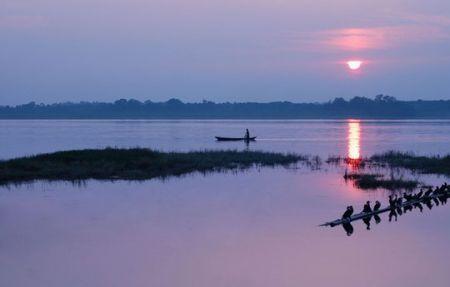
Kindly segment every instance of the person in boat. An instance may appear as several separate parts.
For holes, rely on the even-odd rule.
[[[377,200],[375,203],[374,208],[373,206],[373,211],[378,211],[380,209],[381,205],[381,203]]]
[[[248,139],[250,138],[250,134],[248,129],[246,129],[245,138]]]
[[[346,210],[342,216],[342,219],[346,219],[350,218],[354,211],[353,206],[347,206]]]
[[[363,213],[368,213],[372,212],[372,210],[370,206],[370,201],[367,201],[363,208],[363,212],[362,210]]]

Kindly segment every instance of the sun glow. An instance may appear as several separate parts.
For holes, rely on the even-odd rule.
[[[351,61],[347,61],[347,66],[348,64],[349,69],[354,70],[358,70],[361,66],[363,62],[359,60],[349,60]]]

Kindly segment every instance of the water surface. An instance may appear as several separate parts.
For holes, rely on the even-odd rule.
[[[324,156],[333,155],[346,155],[350,137],[358,136],[361,148],[361,156],[367,156],[377,152],[393,149],[397,150],[412,151],[423,154],[440,154],[449,153],[448,144],[450,140],[450,121],[379,121],[331,120],[249,121],[227,120],[196,121],[116,120],[0,120],[0,158],[10,158],[25,155],[71,149],[112,147],[134,147],[138,146],[170,151],[174,150],[185,151],[203,149],[241,149],[246,146],[241,143],[216,143],[213,136],[243,136],[246,128],[250,129],[251,134],[257,136],[258,140],[250,145],[250,149],[304,153]]]
[[[195,174],[177,178],[139,182],[116,181],[112,182],[87,181],[78,185],[62,182],[49,183],[43,182],[0,188],[0,286],[285,286],[448,286],[450,282],[448,267],[450,232],[450,208],[446,205],[405,214],[390,223],[385,213],[377,225],[373,220],[369,231],[363,222],[354,222],[354,233],[349,237],[341,227],[331,228],[317,227],[320,223],[337,218],[350,203],[359,209],[366,200],[385,202],[390,192],[383,190],[361,191],[342,179],[343,167],[325,166],[320,171],[303,168],[264,168],[235,173]],[[143,146],[166,150],[216,149],[250,149],[317,154],[321,156],[340,155],[356,158],[391,149],[427,154],[447,154],[450,137],[450,122],[444,121],[0,121],[1,158],[5,158],[66,149],[113,146]],[[215,143],[213,135],[233,136],[243,132],[247,126],[260,139],[247,147],[244,143]],[[429,183],[442,183],[446,177],[411,175]]]

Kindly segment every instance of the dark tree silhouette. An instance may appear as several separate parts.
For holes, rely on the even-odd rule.
[[[239,103],[216,103],[208,101],[197,103],[184,103],[178,99],[171,99],[165,102],[154,102],[149,100],[142,102],[135,99],[120,99],[112,103],[90,102],[73,103],[69,102],[44,105],[31,102],[27,104],[15,106],[0,106],[0,118],[5,119],[127,119],[226,119],[310,119],[314,118],[331,119],[354,118],[415,119],[450,118],[450,100],[426,101],[421,100],[415,101],[400,101],[391,96],[379,94],[373,99],[362,97],[355,97],[349,100],[338,98],[326,103],[300,103],[282,102],[260,103],[251,102]]]

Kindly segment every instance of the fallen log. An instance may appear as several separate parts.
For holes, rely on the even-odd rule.
[[[396,205],[395,208],[391,208],[390,206],[383,208],[378,209],[377,211],[367,212],[363,212],[353,215],[348,218],[343,218],[337,219],[333,221],[326,222],[318,226],[328,226],[333,227],[339,225],[349,223],[358,220],[371,217],[385,212],[390,211],[393,209],[402,208],[412,206],[419,203],[423,203],[429,200],[437,199],[443,196],[450,197],[450,192],[448,189],[445,193],[435,194],[425,197],[421,197],[421,198],[403,202],[401,205]]]

